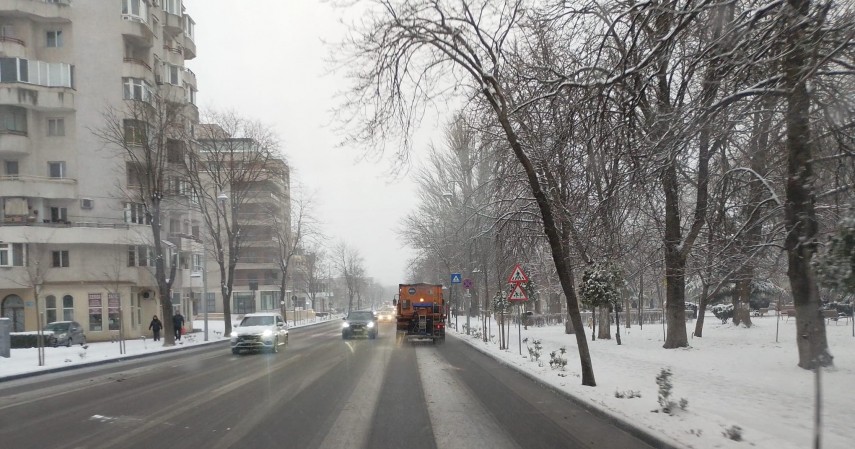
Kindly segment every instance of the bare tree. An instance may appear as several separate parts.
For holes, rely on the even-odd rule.
[[[240,212],[251,213],[266,212],[253,210],[250,203],[264,195],[277,194],[280,202],[286,200],[289,180],[288,167],[280,153],[279,142],[272,130],[260,123],[240,116],[233,112],[210,112],[203,118],[207,124],[197,126],[194,133],[195,147],[187,161],[188,178],[194,195],[194,202],[207,231],[208,249],[219,268],[226,335],[231,332],[231,296],[235,280],[235,269],[251,234],[268,232],[273,239],[273,233],[268,229],[258,229],[245,224],[239,217]]]
[[[313,195],[304,195],[303,188],[296,188],[288,198],[281,198],[280,201],[290,205],[290,217],[283,217],[275,211],[270,211],[272,230],[278,246],[277,262],[280,269],[280,299],[286,299],[286,285],[291,267],[292,259],[301,252],[300,248],[313,239],[319,236],[319,225],[313,214]],[[307,254],[302,254],[303,262],[301,266],[315,262],[307,260]],[[285,307],[283,302],[283,316],[285,316]],[[299,286],[294,285],[295,292]]]
[[[566,244],[561,238],[560,224],[556,220],[555,205],[543,187],[540,170],[532,161],[530,150],[520,138],[518,131],[521,125],[513,114],[519,102],[507,89],[502,70],[505,65],[506,45],[524,18],[525,4],[520,0],[497,2],[479,0],[456,2],[431,1],[405,2],[378,0],[376,14],[367,19],[346,51],[353,59],[355,85],[345,110],[369,113],[362,120],[349,122],[354,140],[377,145],[391,135],[408,136],[420,116],[420,105],[445,87],[468,86],[467,93],[475,94],[487,104],[510,150],[522,168],[536,204],[575,328],[584,385],[596,386],[590,355],[584,333],[573,280],[573,269]],[[447,86],[445,79],[449,68],[458,76]]]
[[[347,311],[356,310],[361,309],[361,297],[363,285],[365,281],[365,271],[363,259],[359,252],[344,242],[338,242],[331,250],[331,261],[335,268],[339,273],[345,284],[346,292],[348,299]],[[354,309],[354,298],[357,302]]]
[[[151,230],[151,244],[154,260],[154,278],[157,285],[164,325],[164,346],[174,346],[173,311],[171,292],[177,269],[177,253],[172,250],[173,245],[167,242],[164,225],[170,210],[188,194],[184,165],[190,134],[191,119],[185,105],[180,101],[152,94],[146,89],[138,94],[134,92],[124,109],[110,108],[105,113],[105,123],[103,127],[92,132],[108,145],[108,149],[117,152],[125,162],[124,169],[127,175],[127,186],[119,186],[130,201],[142,206],[145,219]]]

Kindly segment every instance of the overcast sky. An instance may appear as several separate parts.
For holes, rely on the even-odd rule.
[[[196,23],[195,38],[198,57],[186,63],[197,75],[199,109],[233,110],[243,116],[260,120],[274,129],[282,140],[285,154],[292,168],[292,188],[297,182],[316,193],[315,215],[322,221],[329,242],[342,240],[359,250],[365,260],[367,274],[387,286],[404,282],[406,262],[413,252],[402,246],[395,231],[404,215],[411,210],[416,188],[405,176],[391,177],[386,164],[358,162],[358,150],[338,147],[339,138],[328,125],[331,119],[330,109],[336,104],[335,94],[345,86],[342,76],[329,73],[328,56],[331,49],[322,41],[337,41],[345,32],[339,21],[342,13],[321,0],[183,0],[186,10]]]

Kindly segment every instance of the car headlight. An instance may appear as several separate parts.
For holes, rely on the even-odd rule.
[[[238,333],[236,331],[232,331],[230,334],[230,337],[233,338],[234,338],[238,337]]]
[[[59,334],[58,338],[66,338],[67,336],[67,334],[65,333],[61,333],[63,334]]]
[[[263,331],[262,334],[263,337],[270,337],[273,335],[273,331],[269,329],[267,329]]]
[[[342,326],[344,328],[349,328],[350,326],[351,325],[347,322],[344,322]]]
[[[375,323],[373,322],[368,322],[367,325],[368,328],[373,328],[375,325]]]

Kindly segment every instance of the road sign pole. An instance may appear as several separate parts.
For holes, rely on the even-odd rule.
[[[519,302],[517,305],[518,313],[518,335],[519,351],[520,355],[522,355],[521,344],[521,310]]]

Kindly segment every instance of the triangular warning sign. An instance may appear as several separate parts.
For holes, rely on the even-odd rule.
[[[512,302],[516,302],[527,301],[528,299],[526,295],[521,286],[521,285],[517,284],[514,288],[509,297],[508,296],[508,301]]]
[[[527,283],[529,280],[528,278],[521,268],[520,264],[516,264],[514,269],[508,279],[508,283],[515,284]]]

